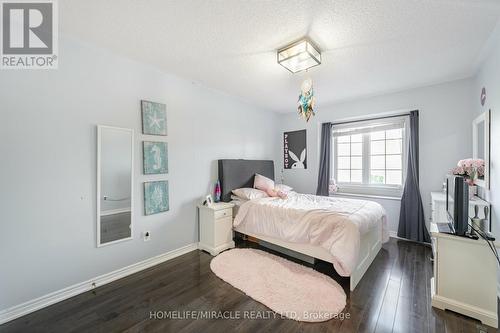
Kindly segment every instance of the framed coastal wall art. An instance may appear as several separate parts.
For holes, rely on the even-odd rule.
[[[306,133],[306,129],[296,131],[284,132],[283,139],[283,161],[284,169],[307,169],[307,154]]]
[[[141,102],[143,134],[148,135],[152,135],[167,136],[167,121],[166,106],[165,104],[142,100]]]
[[[161,142],[143,141],[143,160],[144,174],[148,175],[151,174],[168,174],[168,146],[167,142]]]
[[[169,190],[168,181],[153,181],[149,182],[144,182],[144,201],[145,215],[151,215],[160,213],[165,212],[169,210]]]

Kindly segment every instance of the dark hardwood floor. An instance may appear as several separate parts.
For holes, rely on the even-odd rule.
[[[209,265],[212,256],[200,251],[194,251],[167,262],[38,311],[0,326],[0,332],[228,332],[451,332],[497,332],[493,328],[482,325],[478,321],[450,312],[432,308],[430,304],[430,279],[432,275],[432,265],[430,261],[430,248],[419,244],[391,239],[382,249],[354,292],[350,293],[347,279],[339,279],[349,297],[343,314],[351,318],[320,323],[302,323],[287,319],[269,318],[269,309],[244,294],[218,278],[211,272]],[[222,315],[225,310],[227,315],[244,317],[244,313],[268,317],[251,319],[189,319],[184,311],[200,311],[217,311],[216,315]],[[185,317],[178,320],[163,318],[167,310]],[[331,265],[318,264],[316,269],[331,274]],[[150,318],[153,312],[158,318]]]

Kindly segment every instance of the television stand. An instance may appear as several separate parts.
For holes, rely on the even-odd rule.
[[[461,237],[440,231],[436,223],[431,223],[430,228],[434,263],[434,276],[431,280],[431,292],[432,306],[444,310],[448,309],[479,320],[486,325],[498,328],[497,296],[497,262],[487,243],[481,239],[477,240],[465,237]]]

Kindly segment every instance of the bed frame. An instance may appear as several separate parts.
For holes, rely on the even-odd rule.
[[[221,184],[222,200],[226,202],[231,201],[231,191],[236,188],[253,187],[254,174],[258,173],[274,180],[274,162],[270,160],[246,160],[224,159],[218,161],[218,167],[219,179]],[[382,245],[382,224],[380,223],[376,228],[372,228],[369,232],[361,236],[360,245],[359,261],[355,269],[350,276],[350,290],[353,291],[373,261],[380,250]],[[321,247],[308,244],[294,243],[275,238],[240,231],[237,227],[233,229],[237,232],[246,235],[307,256],[328,262],[333,263],[333,258],[327,250]]]

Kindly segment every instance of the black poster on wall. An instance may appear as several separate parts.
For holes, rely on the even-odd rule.
[[[284,169],[307,169],[307,157],[306,134],[306,129],[302,130],[288,132],[284,132],[283,140],[284,154]]]

